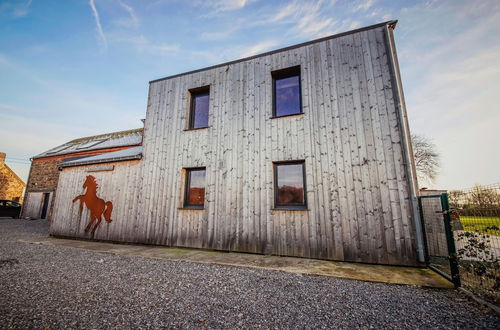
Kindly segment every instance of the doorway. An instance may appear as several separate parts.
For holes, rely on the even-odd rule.
[[[48,207],[49,206],[50,194],[51,193],[44,193],[43,196],[43,203],[42,210],[40,218],[42,219],[46,219]]]

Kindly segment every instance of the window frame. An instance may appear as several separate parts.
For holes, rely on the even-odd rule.
[[[206,167],[194,167],[192,168],[184,168],[185,174],[184,195],[183,207],[181,208],[188,209],[203,209],[205,208],[206,194]],[[201,170],[205,171],[205,187],[204,185],[205,190],[203,198],[203,205],[193,204],[189,204],[189,194],[191,179],[191,172],[196,171],[201,171]]]
[[[306,173],[305,164],[305,160],[293,160],[289,161],[277,161],[273,162],[273,177],[274,183],[273,181],[274,197],[274,209],[285,210],[308,210],[307,193]],[[295,165],[300,163],[302,166],[302,181],[304,193],[304,203],[301,205],[284,205],[278,203],[278,191],[279,193],[278,184],[278,166],[287,165]]]
[[[302,97],[301,72],[301,67],[302,66],[298,65],[278,70],[271,72],[272,78],[272,118],[279,118],[291,116],[295,116],[304,114],[303,110]],[[299,88],[299,112],[297,113],[282,115],[277,115],[276,102],[276,81],[282,79],[293,77],[294,76],[298,76]]]
[[[207,128],[209,127],[208,123],[210,112],[210,85],[199,87],[197,88],[189,89],[190,97],[189,115],[188,120],[188,126],[186,130],[195,130]],[[207,95],[209,99],[208,108],[207,120],[207,124],[206,126],[198,127],[194,127],[195,113],[195,100],[197,96],[205,96],[203,95]]]

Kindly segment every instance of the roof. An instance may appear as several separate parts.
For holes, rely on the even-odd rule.
[[[64,161],[60,166],[60,168],[75,166],[87,165],[121,161],[138,159],[142,159],[142,153],[143,147],[141,146],[134,147],[117,151],[104,153],[99,155],[86,157],[73,160]]]
[[[4,164],[0,164],[0,168],[3,167],[13,175],[14,179],[15,179],[19,182],[21,182],[25,187],[26,183],[17,175],[17,173],[12,170],[6,163],[2,163]]]
[[[143,128],[115,132],[81,138],[75,139],[44,152],[33,157],[33,159],[61,155],[76,153],[86,151],[104,149],[136,145],[140,145],[142,141]]]
[[[161,81],[189,74],[195,73],[220,67],[237,63],[281,52],[301,47],[320,42],[341,37],[343,36],[352,34],[385,26],[387,26],[394,29],[398,21],[394,20],[388,21],[372,25],[349,31],[344,32],[329,36],[286,47],[251,56],[215,65],[195,70],[173,75],[162,78],[156,79],[149,82],[150,84]]]

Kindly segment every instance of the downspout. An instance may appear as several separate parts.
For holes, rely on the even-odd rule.
[[[26,203],[28,199],[28,195],[29,185],[31,181],[31,176],[33,164],[33,157],[31,157],[30,160],[31,163],[27,181],[25,189],[24,194],[20,215],[20,218],[23,219],[25,218],[25,209]]]
[[[394,96],[395,105],[398,117],[403,151],[403,164],[406,171],[406,175],[410,198],[410,206],[414,221],[415,226],[418,260],[423,263],[425,260],[425,253],[424,240],[422,226],[422,220],[420,216],[418,204],[418,183],[416,175],[416,169],[413,154],[413,150],[409,126],[400,73],[395,46],[393,31],[396,25],[397,21],[391,21],[386,24],[384,29],[386,42],[386,46],[388,50],[388,57]]]

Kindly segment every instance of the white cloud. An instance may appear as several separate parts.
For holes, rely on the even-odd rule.
[[[269,50],[274,47],[279,43],[275,41],[265,41],[256,44],[247,48],[242,51],[240,57],[247,57],[255,55]]]
[[[235,31],[232,29],[227,29],[223,31],[209,32],[202,32],[200,36],[200,39],[205,40],[223,40],[225,39]]]
[[[163,55],[171,53],[175,53],[180,51],[180,45],[176,44],[156,43],[151,41],[141,34],[142,35],[128,36],[112,36],[112,40],[118,42],[122,42],[127,43],[131,45],[139,51],[146,52],[157,55]]]
[[[275,16],[270,19],[270,22],[278,22],[283,20],[291,16],[295,16],[300,9],[299,1],[295,1],[280,9],[275,15]]]
[[[353,9],[352,7],[353,12],[364,11],[368,10],[369,9],[375,4],[375,0],[361,0],[354,4]]]
[[[254,1],[248,0],[215,0],[213,1],[209,1],[205,2],[206,5],[211,7],[215,9],[216,12],[220,12],[238,10],[244,8],[245,6]]]
[[[99,14],[95,5],[95,4],[94,0],[89,0],[89,4],[91,8],[93,15],[95,19],[96,26],[96,30],[101,41],[105,49],[106,47],[107,49],[107,40],[105,35],[103,31],[100,19]]]
[[[28,0],[25,4],[22,4],[18,7],[14,9],[13,14],[16,17],[22,17],[27,15],[29,11],[29,8],[32,2],[32,0]]]
[[[0,4],[0,13],[4,12],[11,13],[9,14],[13,16],[11,17],[20,18],[26,16],[29,12],[29,8],[32,4],[32,0],[28,0],[26,1],[6,1]]]
[[[343,27],[329,12],[329,8],[336,4],[334,0],[329,2],[322,0],[311,2],[305,2],[296,0],[278,10],[276,14],[271,17],[266,21],[261,22],[261,24],[270,24],[274,23],[291,24],[292,26],[289,34],[310,39],[317,38],[333,34]]]
[[[385,13],[387,14],[383,14],[382,19],[382,21],[388,21],[392,19],[393,17],[393,15],[389,13]]]
[[[115,21],[118,25],[137,28],[140,24],[139,20],[133,7],[125,3],[121,0],[118,0],[118,2],[123,9],[128,13],[129,17],[128,19],[122,19]]]

